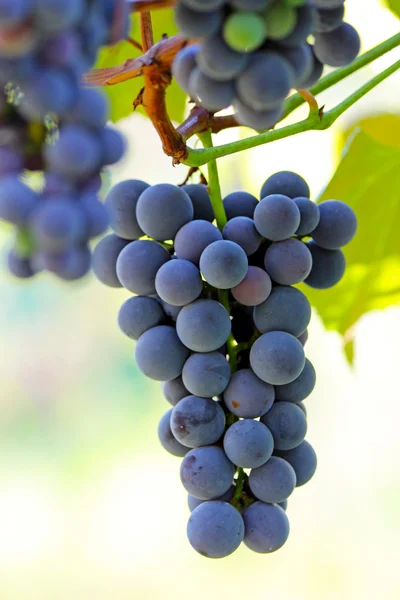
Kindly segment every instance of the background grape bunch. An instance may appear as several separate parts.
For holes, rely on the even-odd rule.
[[[206,0],[179,0],[174,14],[180,32],[193,43],[182,50],[175,59],[173,73],[179,84],[196,102],[211,112],[215,112],[233,105],[239,123],[258,130],[269,129],[281,119],[284,110],[283,103],[292,88],[305,89],[314,85],[322,75],[324,64],[335,67],[348,65],[356,58],[360,49],[360,41],[357,31],[344,20],[344,0]]]
[[[322,290],[339,283],[345,271],[345,258],[340,248],[350,242],[358,228],[355,215],[347,205],[334,199],[317,205],[310,200],[308,184],[294,172],[281,172],[269,177],[261,189],[260,200],[243,190],[227,195],[223,201],[227,221],[221,231],[215,226],[211,201],[205,185],[150,185],[138,180],[123,181],[110,190],[106,203],[114,232],[104,237],[94,249],[93,270],[101,282],[112,287],[124,287],[134,295],[122,305],[117,319],[122,332],[136,342],[135,355],[136,365],[147,377],[162,382],[163,394],[172,407],[159,422],[159,438],[166,451],[182,458],[181,477],[192,513],[188,525],[188,540],[202,555],[217,559],[233,553],[242,541],[255,552],[268,553],[281,548],[288,536],[287,500],[297,486],[305,485],[316,471],[316,454],[306,439],[307,423],[304,401],[315,387],[315,370],[303,351],[312,310],[304,293],[294,286],[301,282]]]
[[[106,126],[109,106],[102,94],[95,90],[83,88],[80,83],[82,75],[93,66],[100,47],[126,37],[128,16],[123,0],[0,0],[0,86],[6,90],[0,98],[0,126],[1,130],[0,163],[0,217],[17,228],[15,247],[9,252],[8,263],[11,273],[21,278],[30,277],[39,271],[48,270],[67,280],[77,279],[89,272],[91,257],[88,242],[104,232],[108,225],[107,214],[98,196],[101,185],[101,171],[104,166],[117,162],[124,153],[124,142],[116,131]],[[20,179],[24,169],[44,171],[44,186],[38,193]]]

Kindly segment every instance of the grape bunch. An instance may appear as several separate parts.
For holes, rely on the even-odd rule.
[[[301,282],[321,290],[335,285],[344,275],[345,261],[341,247],[352,241],[358,222],[349,206],[335,199],[316,204],[311,201],[308,185],[296,172],[277,172],[262,187],[260,199],[242,191],[231,193],[223,201],[227,222],[220,230],[214,225],[213,206],[205,185],[153,185],[137,180],[122,181],[111,190],[106,200],[114,233],[103,238],[94,249],[93,266],[95,274],[106,286],[123,287],[133,294],[120,308],[118,319],[120,330],[136,343],[135,358],[138,367],[147,377],[161,382],[164,396],[172,406],[160,420],[158,432],[161,443],[169,453],[182,458],[181,477],[192,513],[188,524],[188,538],[194,549],[206,557],[219,558],[233,553],[242,542],[255,552],[268,553],[280,549],[289,535],[289,523],[286,513],[287,501],[294,489],[308,482],[316,470],[316,454],[305,438],[307,427],[306,409],[303,403],[315,387],[315,370],[303,351],[312,310],[305,294],[294,286]]]
[[[185,47],[177,56],[173,64],[173,74],[181,87],[199,104],[212,113],[233,105],[239,123],[257,130],[269,129],[279,121],[283,114],[283,104],[291,89],[304,89],[313,86],[322,75],[324,64],[335,67],[348,65],[356,58],[360,49],[360,39],[356,30],[344,20],[344,0],[179,0],[175,12],[176,22],[182,34],[194,43]],[[308,40],[313,36],[313,44]]]
[[[78,279],[89,271],[91,263],[90,240],[104,233],[108,225],[107,213],[98,196],[101,185],[101,169],[118,161],[124,153],[124,141],[118,132],[106,126],[109,111],[107,102],[101,92],[81,87],[81,76],[93,66],[100,46],[114,42],[126,35],[129,18],[122,0],[0,0],[0,218],[16,227],[16,242],[8,257],[9,270],[18,277],[27,278],[43,270],[47,270],[66,280]],[[39,192],[33,189],[21,178],[24,170],[44,171],[44,184]]]

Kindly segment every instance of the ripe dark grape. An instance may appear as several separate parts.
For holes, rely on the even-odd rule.
[[[329,250],[333,250],[338,249],[348,244],[354,238],[357,228],[357,219],[352,209],[344,203],[336,200],[329,200],[318,205],[320,216],[319,223],[312,233],[312,238],[319,247]]]
[[[310,272],[304,281],[308,286],[318,289],[327,289],[337,284],[342,278],[344,274],[346,266],[345,256],[341,250],[327,250],[320,247],[312,240],[306,244],[312,256],[312,267]]]
[[[262,239],[260,235],[257,231],[253,220],[247,217],[236,217],[230,220],[229,220],[222,231],[224,239],[232,241],[242,247],[246,254],[248,256],[257,251],[261,243]]]
[[[199,45],[195,45],[193,44],[182,49],[176,56],[172,64],[172,74],[181,88],[187,92],[189,91],[189,79],[193,69],[196,65],[196,55],[199,50]],[[187,10],[183,7],[183,13]]]
[[[174,409],[169,409],[164,415],[161,419],[159,423],[158,430],[158,436],[161,443],[164,449],[171,454],[175,456],[182,457],[186,455],[189,450],[187,446],[182,445],[174,436],[171,430],[170,423],[171,415]]]
[[[343,3],[337,7],[325,9],[318,9],[316,12],[316,20],[314,26],[314,31],[320,33],[325,33],[334,30],[341,25],[344,15],[344,3]]]
[[[361,43],[360,38],[357,32],[350,24],[343,22],[337,29],[323,33],[317,33],[315,36],[314,50],[317,57],[320,61],[333,67],[339,67],[348,65],[356,58],[360,50]]]
[[[229,382],[231,374],[229,364],[224,356],[218,352],[211,352],[207,353],[194,353],[189,357],[184,366],[182,374],[183,383],[190,392],[192,394],[208,398],[218,396],[224,392]]]
[[[278,457],[272,456],[265,464],[252,470],[249,477],[249,485],[252,492],[256,498],[264,502],[273,504],[285,501],[293,492],[296,486],[296,476],[293,467],[286,461]]]
[[[161,266],[170,260],[170,256],[167,250],[160,244],[154,241],[146,240],[137,240],[128,244],[119,255],[117,261],[117,275],[123,287],[136,294],[145,295],[153,294],[156,292],[155,281],[156,275]]]
[[[197,56],[197,63],[201,70],[209,77],[218,81],[230,81],[242,72],[246,65],[248,60],[246,55],[235,51],[230,48],[218,34],[205,40],[201,46]]]
[[[295,233],[299,236],[303,236],[311,234],[315,229],[317,227],[320,220],[320,210],[318,206],[307,198],[300,197],[294,199],[295,204],[296,204],[300,212],[300,224]]]
[[[280,386],[275,386],[276,398],[281,401],[296,403],[298,403],[306,399],[313,391],[316,383],[316,375],[315,370],[311,362],[307,358],[303,370],[299,377],[292,382],[288,384]]]
[[[219,289],[229,289],[239,284],[244,278],[247,272],[248,266],[248,262],[247,257],[243,249],[236,243],[226,240],[221,240],[213,243],[206,247],[200,258],[200,269],[205,280],[211,285]]]
[[[235,490],[235,486],[233,485],[232,485],[227,492],[226,492],[217,498],[213,499],[214,500],[225,502],[230,502],[234,494]],[[204,500],[201,500],[195,497],[188,494],[188,505],[191,512],[201,504],[208,501]]]
[[[274,243],[266,250],[264,261],[264,265],[267,272],[276,283],[283,285],[293,285],[306,280],[310,274],[313,264],[313,258],[309,246],[295,239],[286,239],[286,240]]]
[[[189,541],[195,550],[204,556],[211,558],[220,558],[225,557],[233,553],[239,546],[243,540],[244,534],[244,525],[242,517],[237,509],[227,502],[213,501],[201,503],[192,513],[189,519],[187,531]]]
[[[284,545],[289,535],[289,520],[284,510],[279,506],[258,501],[246,508],[242,515],[245,526],[245,531],[244,542],[247,547],[252,550],[259,553],[269,553],[274,552]]]
[[[261,199],[256,208],[254,214],[254,222],[257,229],[262,236],[272,241],[281,241],[291,237],[296,231],[300,224],[300,212],[295,202],[285,195],[273,194]]]
[[[292,466],[296,474],[296,486],[299,487],[307,483],[313,476],[317,467],[317,458],[314,450],[308,442],[304,440],[300,445],[293,449],[284,451],[278,451],[278,456],[282,458]]]
[[[168,184],[159,184],[147,188],[139,197],[136,207],[136,212],[138,224],[145,234],[159,241],[163,241],[173,239],[180,228],[186,223],[193,219],[194,212],[192,203],[189,197],[181,188]]]
[[[192,448],[211,445],[219,440],[222,435],[225,428],[225,417],[224,412],[218,403],[211,399],[192,395],[181,400],[174,408],[171,415],[171,430],[175,438],[183,445]]]
[[[275,397],[275,391],[273,386],[263,381],[250,369],[241,369],[232,375],[230,382],[224,394],[224,401],[229,411],[239,417],[252,419],[265,415],[272,407]]]
[[[253,468],[261,466],[269,460],[272,455],[274,444],[271,432],[260,422],[249,419],[243,419],[230,426],[224,437],[224,450],[231,462],[240,467],[247,468]]]
[[[180,339],[186,347],[195,352],[211,352],[216,350],[222,346],[228,339],[231,329],[231,324],[229,316],[225,308],[219,303],[213,300],[203,299],[194,302],[182,308],[177,318],[176,329]]]
[[[207,10],[207,12],[201,12],[198,8],[194,9],[180,1],[175,10],[175,21],[181,33],[188,39],[214,35],[217,33],[222,23],[223,15],[222,11],[218,9],[214,10]]]
[[[272,290],[268,298],[261,304],[255,307],[253,315],[255,325],[261,333],[266,333],[270,331],[284,331],[298,337],[305,330],[309,323],[311,318],[311,307],[305,295],[298,289],[287,286],[281,286],[277,285]]]
[[[206,186],[202,184],[185,184],[181,189],[187,193],[193,203],[194,214],[193,218],[196,220],[203,220],[211,222],[215,219],[214,214],[209,193]]]
[[[226,215],[228,221],[236,217],[241,217],[239,216],[247,217],[251,219],[253,218],[255,209],[258,204],[258,200],[252,195],[246,192],[241,191],[237,191],[230,194],[224,198],[223,203]]]
[[[216,241],[222,240],[222,233],[211,223],[204,220],[195,220],[188,223],[181,228],[176,235],[174,245],[175,251],[178,258],[188,260],[197,265],[199,264],[201,255],[207,246]]]
[[[166,382],[162,383],[162,391],[164,396],[169,403],[174,407],[181,399],[190,395],[190,391],[185,388],[181,376]]]
[[[293,403],[279,401],[275,403],[271,409],[266,415],[262,417],[262,421],[272,433],[274,440],[274,446],[276,450],[289,450],[298,446],[303,441],[307,431],[307,422],[303,411]]]
[[[282,171],[277,173],[276,173],[267,179],[263,185],[260,194],[260,199],[262,199],[273,194],[278,194],[286,196],[292,199],[303,197],[310,198],[310,192],[309,187],[305,180],[299,174],[289,171]]]
[[[160,304],[156,299],[146,296],[136,296],[130,298],[124,302],[119,311],[118,318],[118,324],[122,332],[130,338],[136,340],[146,331],[158,325],[164,324],[166,320],[166,316]]]
[[[203,287],[203,283],[201,279],[199,270],[191,261],[177,259],[164,263],[157,272],[155,280],[155,285],[156,291],[160,298],[164,301],[175,306],[184,306],[196,300],[201,294]]]
[[[233,287],[231,291],[234,298],[243,305],[248,306],[257,306],[263,303],[270,295],[272,286],[270,277],[265,271],[260,268],[253,266],[249,266],[245,278],[237,286]]]
[[[99,280],[104,284],[111,287],[122,287],[122,284],[117,275],[117,260],[123,249],[128,245],[128,241],[120,238],[114,234],[109,234],[100,240],[94,250],[92,260],[92,266],[94,273]]]
[[[196,448],[192,450],[187,454],[182,462],[180,474],[182,483],[188,493],[202,500],[210,500],[223,494],[231,487],[235,470],[234,466],[229,460],[223,450],[217,446],[205,446],[207,447]]]
[[[189,83],[189,91],[192,97],[196,99],[200,105],[213,112],[217,112],[230,106],[233,102],[235,98],[235,89],[233,81],[217,81],[207,76],[198,68],[194,68],[190,76]]]
[[[161,325],[150,329],[141,335],[136,345],[135,352],[135,360],[138,367],[147,377],[160,381],[166,381],[177,378],[181,374],[185,362],[189,355],[189,351],[181,342],[178,337],[174,328],[170,326]]]
[[[279,331],[274,331],[262,335],[254,344],[251,349],[250,356],[250,363],[253,370],[258,377],[264,381],[272,385],[281,385],[289,383],[295,380],[300,374],[304,368],[305,360],[303,348],[298,340],[293,336],[285,332]]]
[[[139,180],[127,180],[119,183],[112,188],[106,198],[105,202],[109,215],[110,225],[113,230],[119,237],[129,240],[136,240],[145,234],[138,224],[136,216],[136,209],[137,203],[142,192],[150,186],[146,183]]]

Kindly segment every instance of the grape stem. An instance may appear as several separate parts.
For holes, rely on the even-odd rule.
[[[314,112],[306,119],[297,123],[276,130],[270,131],[238,141],[215,147],[196,150],[188,148],[187,156],[182,162],[188,166],[201,166],[213,160],[288,137],[308,131],[317,130],[325,130],[332,126],[333,124],[341,115],[373,89],[400,68],[400,59],[362,86],[347,98],[330,111],[326,112],[322,115],[318,112]]]

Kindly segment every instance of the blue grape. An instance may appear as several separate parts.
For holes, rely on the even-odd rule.
[[[245,69],[239,76],[236,81],[236,85],[239,99],[254,110],[259,111],[274,109],[285,99],[293,85],[293,74],[289,63],[276,52],[265,52],[253,56]]]
[[[361,44],[359,34],[350,24],[343,22],[340,26],[332,31],[321,33],[315,33],[315,39],[314,50],[317,57],[321,62],[333,67],[338,67],[345,66],[353,62],[359,53]]]
[[[343,21],[345,9],[344,10],[344,5],[343,1],[340,5],[334,8],[330,8],[326,9],[320,8],[316,11],[316,20],[314,26],[314,32],[321,33],[325,33],[333,30],[339,27]]]
[[[221,448],[216,446],[204,446],[206,447],[196,448],[188,452],[182,462],[180,474],[182,483],[188,493],[202,500],[210,500],[219,496],[228,491],[232,484],[235,468]]]
[[[35,16],[39,27],[45,31],[60,31],[76,25],[83,19],[84,3],[80,0],[70,0],[66,1],[58,0],[35,0]]]
[[[181,189],[187,193],[192,202],[194,210],[194,220],[203,220],[211,222],[215,219],[210,197],[210,196],[205,185],[201,184],[185,184]]]
[[[311,241],[306,244],[312,256],[312,269],[304,282],[312,288],[321,289],[327,289],[337,284],[342,278],[345,272],[346,266],[346,260],[342,250],[328,250],[320,248],[315,242]]]
[[[21,257],[16,254],[12,249],[7,256],[7,262],[8,268],[11,274],[20,279],[27,279],[32,277],[35,273],[30,262],[28,258]]]
[[[191,350],[197,352],[212,352],[224,345],[228,338],[231,330],[231,323],[228,312],[221,304],[213,300],[203,299],[194,302],[182,308],[177,318],[176,326],[177,334],[184,345]]]
[[[309,45],[311,49],[312,53],[313,64],[311,72],[306,79],[304,79],[301,83],[302,88],[307,89],[311,88],[318,82],[322,75],[324,69],[324,65],[319,61],[315,55],[313,45]]]
[[[307,417],[307,410],[305,405],[304,402],[300,402],[296,404],[303,412],[306,417]]]
[[[299,487],[307,483],[313,476],[317,467],[317,459],[315,451],[309,443],[304,440],[300,445],[293,449],[285,451],[279,451],[278,456],[288,462],[294,470],[296,474],[296,486]]]
[[[279,41],[280,43],[288,47],[295,47],[305,42],[309,36],[313,33],[315,22],[315,17],[316,11],[311,2],[307,2],[307,3],[297,8],[297,22],[295,27],[289,35]]]
[[[254,308],[253,316],[254,322],[258,330],[262,333],[266,333],[270,331],[284,331],[298,337],[305,330],[309,323],[311,318],[311,307],[307,298],[300,290],[286,286],[275,286],[272,290],[268,298],[261,304]]]
[[[85,246],[76,246],[58,254],[47,254],[47,265],[45,262],[45,268],[52,272],[65,281],[74,281],[80,279],[89,272],[91,265],[91,255],[89,249]]]
[[[125,152],[125,140],[119,132],[109,127],[105,127],[101,133],[101,138],[100,142],[102,151],[102,165],[112,165],[117,163],[123,156]]]
[[[188,260],[197,265],[199,264],[201,255],[207,246],[216,241],[222,240],[222,233],[211,223],[204,220],[195,220],[188,223],[181,228],[176,235],[174,243],[175,252],[178,258]]]
[[[315,370],[311,362],[307,358],[303,370],[297,379],[290,383],[285,385],[275,387],[276,398],[281,401],[291,402],[296,404],[306,399],[313,391],[316,383],[316,377]]]
[[[54,113],[61,116],[70,110],[77,98],[78,92],[76,83],[72,77],[60,70],[53,68],[41,69],[29,82],[24,85],[24,96],[21,108],[22,112],[34,120],[43,118],[48,113]]]
[[[127,180],[119,183],[112,188],[106,197],[105,204],[108,210],[111,227],[119,237],[130,240],[134,240],[139,238],[145,234],[139,227],[136,216],[136,206],[142,192],[150,186],[146,183],[139,180]]]
[[[249,419],[243,419],[230,426],[225,435],[223,443],[225,452],[231,462],[239,467],[248,468],[254,468],[259,467],[268,461],[272,455],[274,444],[272,435],[268,429],[260,422]]]
[[[271,408],[274,402],[275,396],[275,391],[273,386],[263,381],[250,369],[240,369],[232,375],[230,382],[224,393],[224,402],[230,412],[239,417],[246,418],[257,418],[266,414]]]
[[[219,34],[207,39],[203,42],[197,55],[197,63],[201,70],[209,77],[218,81],[230,81],[240,74],[246,66],[248,59],[246,54],[237,52],[230,48],[225,42]]]
[[[288,500],[285,500],[285,501],[278,503],[278,506],[282,508],[286,513],[288,505]]]
[[[304,347],[308,340],[308,330],[306,329],[299,337],[298,335],[298,339],[302,345]]]
[[[211,558],[223,558],[233,553],[239,546],[243,540],[244,534],[244,525],[242,517],[237,509],[226,502],[214,501],[211,501],[200,504],[192,513],[189,519],[187,530],[188,538],[193,548],[202,555]]]
[[[319,223],[312,233],[312,238],[318,246],[327,250],[336,250],[348,244],[353,238],[357,229],[357,219],[353,210],[343,202],[335,200],[328,200],[318,205],[320,216]]]
[[[22,171],[23,165],[23,158],[19,152],[11,147],[10,146],[2,145],[0,148],[0,177],[2,178],[5,176],[15,174],[13,175],[18,175]],[[0,109],[1,112],[1,106]]]
[[[261,199],[254,212],[254,223],[259,233],[269,240],[274,241],[281,241],[291,237],[300,225],[300,212],[295,202],[285,195],[274,194]]]
[[[219,289],[229,289],[239,284],[244,278],[247,272],[248,266],[248,262],[247,257],[243,249],[236,243],[226,240],[220,240],[212,243],[204,250],[200,258],[200,269],[206,281],[211,285]]]
[[[161,443],[165,450],[175,456],[182,457],[186,455],[189,450],[186,446],[182,445],[173,435],[171,430],[170,423],[171,415],[174,409],[170,409],[164,414],[159,423],[158,430],[158,436]]]
[[[218,497],[213,499],[217,501],[228,502],[232,499],[235,491],[235,485],[232,485],[225,493]],[[196,507],[202,504],[208,500],[202,500],[188,494],[188,505],[191,512],[193,512]]]
[[[228,221],[239,216],[247,217],[252,219],[254,214],[255,209],[259,201],[252,195],[246,192],[241,191],[237,191],[230,194],[224,198],[223,203],[226,215]]]
[[[299,197],[310,197],[310,190],[305,180],[299,174],[289,171],[282,171],[274,174],[266,180],[262,187],[260,195],[260,199],[262,199],[273,194],[277,194],[287,196],[292,199]]]
[[[262,238],[257,231],[253,220],[247,217],[237,217],[230,219],[224,227],[222,232],[224,239],[234,242],[243,248],[247,256],[252,254],[257,251],[261,243]]]
[[[79,94],[73,107],[66,117],[66,121],[70,122],[83,124],[89,127],[98,128],[104,127],[108,118],[109,106],[104,95],[96,90],[88,88],[79,89]]]
[[[146,296],[136,296],[130,298],[124,302],[119,311],[118,316],[118,323],[119,327],[124,334],[130,338],[136,340],[147,330],[158,325],[164,324],[166,317],[164,312],[160,304],[156,299]]]
[[[44,42],[41,52],[41,60],[48,66],[60,68],[74,68],[81,49],[81,43],[78,33],[72,30],[61,32],[54,35]],[[78,93],[78,98],[72,110],[66,117],[69,121],[73,113],[74,117],[77,115],[76,108],[82,106],[87,106],[86,102],[82,105],[80,101],[83,97],[88,98],[90,94],[85,94],[88,89],[81,89]],[[94,96],[102,98],[101,94],[95,90],[90,90],[95,105],[100,106]],[[92,121],[85,109],[84,114]],[[94,113],[98,113],[95,109]]]
[[[24,21],[31,13],[32,5],[28,0],[0,0],[0,22],[4,28],[14,27],[18,25]]]
[[[166,381],[174,379],[182,373],[183,366],[189,354],[188,350],[181,342],[178,337],[174,328],[169,326],[162,325],[152,328],[143,333],[140,337],[136,345],[135,352],[135,360],[138,367],[146,376],[152,379],[160,381]]]
[[[268,461],[261,466],[251,470],[249,477],[249,485],[252,492],[259,500],[268,503],[275,503],[282,502],[288,498],[293,492],[296,485],[296,475],[294,470],[288,462],[278,457],[272,456]]]
[[[36,241],[42,251],[61,251],[83,239],[85,231],[85,223],[84,214],[80,206],[70,199],[56,198],[50,198],[43,202],[35,213],[32,222],[32,231]]]
[[[268,274],[263,270],[258,267],[253,266],[249,266],[246,276],[239,285],[232,288],[231,292],[235,300],[246,306],[257,306],[263,303],[270,296],[272,285],[271,280]]]
[[[86,177],[94,171],[99,168],[102,158],[101,146],[97,137],[92,132],[76,125],[72,124],[63,126],[59,137],[54,146],[48,146],[46,149],[46,159],[51,170],[70,179],[78,179]]]
[[[281,385],[289,383],[297,378],[303,370],[305,363],[304,351],[299,341],[293,336],[285,332],[277,331],[265,333],[255,341],[251,349],[250,356],[250,365],[257,376],[264,381],[272,385]]]
[[[201,106],[205,107],[208,111],[217,112],[230,106],[235,98],[235,87],[233,81],[217,81],[204,74],[199,68],[195,68],[192,72],[189,81],[189,92],[191,96],[196,99]]]
[[[211,445],[220,439],[225,429],[225,415],[220,405],[212,399],[191,395],[181,400],[174,408],[171,415],[171,430],[176,439],[185,446],[192,448]]]
[[[218,9],[211,9],[205,12],[200,12],[201,9],[195,9],[180,2],[175,8],[175,21],[181,34],[188,39],[209,37],[217,33],[222,23],[223,17],[222,11]]]
[[[96,238],[106,231],[108,227],[108,216],[107,211],[103,203],[99,201],[97,195],[94,193],[86,193],[79,198],[85,221],[85,234],[88,239]]]
[[[180,259],[176,259],[168,262],[161,266],[157,273],[155,281],[155,285],[157,293],[163,301],[176,306],[184,306],[196,300],[201,294],[203,287],[203,283],[198,268],[190,261]]]
[[[292,48],[286,48],[282,46],[277,47],[279,54],[289,62],[294,72],[294,78],[293,87],[297,88],[301,88],[311,75],[314,66],[313,59],[313,55],[310,47],[306,42],[296,47]]]
[[[37,207],[39,202],[39,196],[30,187],[23,183],[15,175],[7,175],[0,180],[0,218],[8,222],[18,226],[26,225],[28,221]]]
[[[269,109],[260,111],[256,110],[237,98],[234,103],[236,121],[237,120],[241,125],[249,127],[257,131],[268,130],[275,126],[281,118],[283,113],[283,104],[280,104],[276,107]]]
[[[176,321],[178,315],[182,308],[183,307],[180,307],[174,306],[165,302],[160,299],[160,302],[166,315],[173,321]]]
[[[118,278],[116,268],[118,256],[127,245],[128,241],[122,239],[113,233],[104,237],[95,247],[92,258],[92,266],[95,276],[105,285],[117,288],[122,286],[122,285]]]
[[[304,281],[309,275],[312,269],[313,261],[309,246],[298,240],[294,239],[289,239],[274,243],[266,250],[264,261],[264,265],[267,272],[276,283],[283,285],[292,285]]]
[[[156,274],[161,266],[171,259],[167,250],[160,244],[156,242],[148,240],[137,240],[128,244],[123,250],[118,257],[117,264],[117,274],[120,281],[124,287],[135,294],[146,295],[154,294],[156,292],[155,283]]]
[[[222,354],[218,352],[211,352],[207,353],[194,353],[189,357],[184,366],[182,374],[183,383],[190,393],[202,397],[209,398],[220,395],[226,388],[230,379],[230,367],[228,362]]]
[[[276,450],[289,450],[298,446],[304,440],[307,430],[307,423],[306,418],[302,410],[294,404],[282,401],[276,403],[266,415],[262,417],[262,421],[272,433],[274,440],[274,446]]]
[[[149,236],[157,240],[162,241],[173,239],[180,228],[193,219],[194,212],[192,203],[189,197],[182,189],[170,184],[157,184],[146,189],[140,196],[136,206],[136,211],[138,223],[142,230]]]
[[[295,233],[300,236],[308,235],[315,230],[320,220],[320,211],[318,205],[311,201],[307,198],[303,197],[293,199],[298,208],[300,212],[300,224],[298,228]]]
[[[196,56],[199,50],[199,44],[193,44],[185,47],[177,54],[172,64],[172,73],[178,84],[184,91],[189,92],[189,79],[192,72],[196,65]],[[184,8],[182,12],[186,12]]]
[[[166,382],[162,382],[162,391],[164,396],[169,403],[174,406],[182,399],[190,395],[190,393],[185,387],[182,380],[181,376]]]
[[[284,545],[289,535],[289,521],[284,510],[279,506],[262,502],[256,502],[246,508],[242,515],[245,526],[245,531],[244,542],[247,547],[256,552],[261,553],[270,553],[276,551]]]

